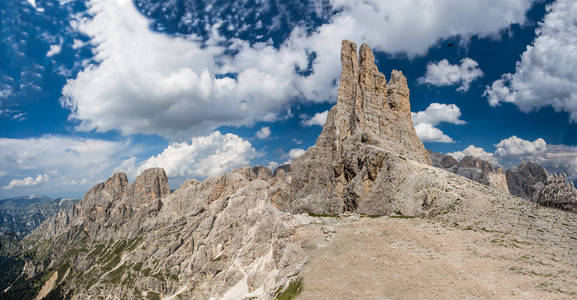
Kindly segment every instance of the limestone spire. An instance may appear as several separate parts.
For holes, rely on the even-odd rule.
[[[364,135],[373,144],[408,157],[413,160],[425,163],[431,164],[430,158],[421,141],[417,136],[411,119],[409,98],[410,94],[405,76],[399,71],[393,70],[388,84],[385,77],[379,70],[375,62],[375,56],[367,44],[362,43],[357,56],[357,47],[354,42],[343,40],[341,47],[341,54],[342,72],[338,92],[337,103],[329,113],[323,131],[317,141],[317,145],[331,147],[333,160],[342,156],[342,145],[344,141],[355,135]]]

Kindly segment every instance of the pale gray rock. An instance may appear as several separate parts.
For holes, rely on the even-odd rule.
[[[577,191],[572,181],[568,180],[566,174],[551,174],[543,167],[535,163],[529,162],[524,162],[514,169],[506,172],[507,179],[511,194],[521,197],[545,206],[557,208],[570,211],[577,212]]]
[[[509,190],[507,183],[507,179],[504,171],[500,168],[495,168],[488,162],[472,156],[467,156],[459,161],[449,155],[429,151],[432,160],[433,166],[437,167],[462,176],[472,180],[497,189],[508,194]]]
[[[293,228],[302,222],[290,215],[278,211],[270,202],[271,185],[274,180],[271,171],[264,167],[246,167],[204,181],[188,180],[171,194],[164,170],[158,168],[145,170],[131,185],[124,173],[114,174],[110,179],[92,188],[72,210],[63,212],[44,223],[27,238],[26,243],[31,251],[37,253],[36,263],[30,262],[25,268],[30,277],[45,271],[61,268],[69,272],[67,279],[58,283],[58,288],[65,293],[71,290],[77,299],[138,299],[152,296],[203,299],[238,299],[253,297],[270,300],[278,289],[288,285],[299,271],[305,259],[302,249],[290,239]]]
[[[543,188],[539,192],[536,198],[536,202],[544,206],[557,208],[574,212],[577,212],[577,190],[575,187],[573,182],[568,180],[566,174],[549,174],[546,182]]]
[[[388,214],[396,212],[400,213],[417,214],[425,213],[428,209],[419,195],[413,204],[397,203],[397,201],[404,201],[397,197],[380,193],[387,188],[401,189],[403,184],[410,184],[405,179],[412,174],[420,174],[423,169],[412,162],[430,165],[431,160],[421,141],[417,136],[411,119],[409,93],[406,79],[400,71],[393,71],[389,83],[375,65],[374,56],[368,45],[361,45],[358,56],[356,43],[343,41],[341,51],[342,72],[336,105],[329,111],[325,125],[315,145],[292,163],[288,191],[283,191],[279,188],[273,201],[280,209],[294,213],[308,213],[324,215],[334,215],[350,211],[355,211],[367,214]],[[426,188],[416,194],[426,193]],[[407,187],[409,191],[418,186]]]
[[[510,193],[513,195],[536,202],[536,197],[547,181],[548,173],[544,167],[532,162],[524,162],[512,170],[507,170],[506,175]]]

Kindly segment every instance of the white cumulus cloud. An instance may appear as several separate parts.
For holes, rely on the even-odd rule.
[[[419,0],[387,1],[365,0],[331,0],[334,13],[330,21],[312,32],[297,26],[280,47],[276,49],[270,42],[252,44],[236,38],[226,40],[219,36],[216,23],[208,40],[204,41],[194,35],[175,37],[152,31],[148,20],[138,12],[131,0],[89,0],[91,18],[79,18],[77,29],[92,38],[97,64],[89,64],[64,86],[62,104],[71,111],[70,118],[80,121],[79,130],[104,132],[115,129],[126,135],[137,133],[158,134],[173,140],[183,140],[193,135],[206,134],[223,125],[250,125],[259,120],[275,120],[295,101],[334,101],[340,68],[339,57],[340,41],[345,38],[360,42],[367,42],[377,50],[392,53],[406,53],[410,56],[423,55],[441,39],[456,36],[466,39],[473,35],[484,37],[497,35],[512,24],[524,23],[526,12],[532,4],[532,0],[478,0],[474,1],[440,0],[433,4]],[[305,77],[297,73],[295,66],[306,70],[310,52],[317,55],[312,64],[312,73]]]
[[[294,159],[298,158],[303,155],[306,151],[306,150],[299,148],[294,148],[296,149],[291,149],[288,154],[288,156],[289,158],[294,160]]]
[[[484,148],[473,146],[475,145],[469,145],[468,147],[461,151],[452,152],[447,154],[458,160],[462,160],[465,156],[472,156],[489,162],[493,164],[494,165],[499,165],[498,161],[495,157],[493,153],[486,152]]]
[[[308,116],[303,116],[304,118],[302,122],[303,126],[316,126],[314,125],[322,126],[325,124],[327,117],[328,113],[328,109],[324,111],[319,113],[317,113],[313,116],[309,118]]]
[[[424,111],[416,112],[411,113],[417,136],[422,140],[426,142],[431,142],[454,143],[453,139],[445,134],[439,129],[436,126],[443,122],[453,124],[461,125],[467,123],[460,119],[461,113],[459,107],[454,104],[431,103]]]
[[[428,63],[426,73],[423,77],[419,78],[419,82],[436,86],[447,86],[460,85],[456,90],[465,92],[469,90],[470,85],[472,81],[483,76],[483,73],[476,61],[470,58],[463,58],[459,64],[454,65],[449,63],[447,59],[444,59],[436,63]]]
[[[293,160],[298,158],[307,152],[305,150],[301,148],[294,148],[290,150],[288,151],[290,152],[282,154],[282,158],[287,159],[283,164],[291,164]]]
[[[537,139],[532,142],[527,140],[522,139],[515,136],[510,137],[501,141],[495,145],[497,148],[495,152],[496,155],[504,157],[509,156],[525,156],[537,154],[545,152],[547,149],[547,144],[544,139],[540,138]]]
[[[268,126],[264,126],[259,130],[255,134],[258,139],[265,139],[269,137],[271,133],[271,131],[269,127]]]
[[[8,185],[3,187],[3,189],[8,190],[12,189],[16,187],[25,187],[36,186],[49,180],[49,176],[45,174],[40,174],[35,177],[28,177],[21,179],[12,179]]]
[[[61,54],[62,46],[61,44],[57,44],[55,45],[50,45],[49,51],[46,54],[47,57],[51,57],[59,54],[60,52]]]
[[[236,135],[228,133],[226,135],[216,131],[207,136],[194,137],[190,142],[174,143],[170,145],[159,154],[151,157],[142,163],[136,172],[139,173],[151,167],[160,167],[164,169],[169,177],[178,177],[193,176],[201,178],[220,175],[232,169],[250,164],[251,159],[257,155],[256,151],[252,146],[250,142]]]
[[[551,106],[557,111],[563,111],[569,113],[571,121],[577,122],[577,2],[573,0],[558,0],[547,6],[547,14],[536,30],[536,38],[527,48],[516,65],[515,74],[507,73],[487,87],[484,94],[492,106],[496,106],[503,102],[516,104],[522,111],[527,112],[547,106]]]
[[[445,134],[439,129],[428,123],[418,123],[420,124],[415,124],[415,128],[417,135],[422,141],[427,142],[453,143],[454,141],[453,139]]]

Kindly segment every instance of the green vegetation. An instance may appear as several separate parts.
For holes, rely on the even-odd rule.
[[[103,260],[102,261],[104,262],[109,261],[116,258],[120,256],[127,245],[127,241],[123,240],[117,242],[113,245],[111,250],[104,254]]]
[[[108,273],[108,278],[107,282],[112,282],[110,283],[118,284],[121,280],[126,271],[130,269],[131,265],[132,264],[127,264],[126,261],[123,265],[112,271]]]
[[[56,270],[58,273],[58,277],[57,282],[59,282],[64,276],[70,267],[70,265],[67,261],[66,263],[60,265]]]
[[[142,262],[138,262],[134,264],[133,269],[134,271],[139,272],[141,271],[143,264]]]
[[[359,216],[362,218],[378,218],[383,216],[380,215],[365,215],[363,214]]]
[[[74,248],[66,251],[61,260],[63,261],[67,261],[69,259],[77,256],[82,252],[86,251],[88,249],[82,248]]]
[[[151,272],[152,272],[151,268],[147,268],[143,270],[142,273],[144,276],[150,276]]]
[[[125,278],[122,282],[122,285],[132,287],[134,286],[135,278],[130,274],[132,273],[128,272]]]
[[[210,260],[213,262],[215,262],[220,261],[227,258],[227,256],[223,254],[221,255],[220,255]]]
[[[33,278],[27,279],[24,277],[19,277],[13,284],[9,290],[1,295],[2,299],[33,299],[38,293],[41,288],[48,279],[54,274],[54,270],[49,270],[40,273]]]
[[[133,251],[141,242],[142,241],[142,237],[138,236],[140,237],[135,238],[128,242],[128,244],[126,248],[126,251],[129,252]]]
[[[25,264],[25,256],[0,256],[0,291],[2,291],[8,287],[12,284],[12,282],[16,281],[20,275]]]
[[[161,281],[167,282],[166,281],[163,276],[160,272],[156,273],[151,276]]]
[[[161,299],[158,294],[157,294],[153,292],[148,292],[147,294],[147,298],[151,300],[159,300]]]
[[[94,270],[93,268],[93,270],[87,273],[82,277],[82,281],[85,285],[87,289],[91,288],[96,282],[98,280],[98,276],[96,276],[97,270]]]
[[[92,251],[88,254],[87,259],[92,260],[96,259],[102,252],[104,250],[105,246],[104,244],[97,244]]]
[[[283,291],[281,287],[275,294],[275,300],[290,300],[295,299],[297,295],[301,292],[303,284],[302,283],[302,278],[298,279],[290,282],[289,286]]]
[[[321,214],[312,213],[308,213],[309,216],[314,217],[327,217],[340,218],[340,216],[338,215]]]
[[[419,216],[413,216],[399,215],[395,215],[393,216],[389,216],[392,218],[407,219],[416,218]]]
[[[170,274],[168,275],[169,279],[170,279],[174,281],[178,281],[178,275],[174,274]]]
[[[50,272],[45,272],[41,273],[40,279],[33,282],[32,287],[39,290],[44,284],[54,273],[54,271],[48,271]]]
[[[103,273],[104,272],[106,272],[112,270],[114,267],[120,263],[121,259],[120,255],[118,255],[114,257],[102,268]]]

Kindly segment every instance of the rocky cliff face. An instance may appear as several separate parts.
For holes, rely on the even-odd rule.
[[[490,163],[481,159],[470,156],[466,156],[461,161],[457,161],[453,156],[433,152],[429,151],[434,166],[462,176],[485,185],[493,187],[503,192],[509,193],[505,172],[500,168],[495,169]]]
[[[337,103],[329,112],[326,122],[315,146],[330,155],[333,162],[339,161],[347,154],[344,148],[347,140],[360,137],[364,144],[380,147],[401,155],[409,159],[422,163],[431,164],[431,160],[421,141],[417,136],[411,119],[409,93],[406,79],[400,71],[393,70],[389,83],[376,66],[373,53],[367,44],[361,45],[358,56],[356,43],[344,40],[342,44],[341,53],[342,73],[338,92]]]
[[[577,190],[572,182],[568,180],[565,174],[550,174],[541,166],[535,163],[528,162],[524,162],[514,169],[506,171],[506,176],[511,194],[527,199],[545,206],[558,208],[570,211],[577,212]]]
[[[281,188],[272,201],[276,206],[285,211],[296,213],[304,212],[333,215],[348,211],[374,215],[397,213],[406,214],[422,214],[435,210],[436,205],[442,206],[442,199],[433,205],[426,200],[429,190],[437,188],[427,180],[413,180],[427,172],[423,165],[431,165],[431,160],[421,141],[417,137],[410,115],[409,91],[406,79],[400,71],[393,71],[388,82],[376,67],[373,54],[368,45],[364,44],[360,46],[360,55],[357,55],[357,45],[348,41],[343,41],[341,50],[342,72],[336,105],[330,111],[323,129],[315,145],[291,165],[291,180],[288,188],[283,192]],[[409,200],[405,201],[406,193],[411,195]]]
[[[506,173],[509,189],[511,194],[516,196],[530,200],[534,202],[536,201],[536,197],[547,181],[548,173],[543,167],[535,163],[529,162],[524,162],[513,170],[508,170]]]
[[[136,299],[161,297],[240,299],[244,297],[271,298],[294,279],[305,260],[302,249],[290,239],[293,227],[301,222],[298,218],[279,212],[270,203],[269,188],[276,180],[267,167],[241,168],[220,177],[208,179],[202,182],[192,179],[185,182],[171,194],[163,169],[147,169],[131,184],[124,173],[115,174],[105,182],[97,185],[84,195],[82,200],[70,210],[63,211],[45,222],[23,241],[32,258],[25,263],[22,276],[9,286],[4,296],[9,297],[33,298],[46,278],[51,278],[52,287],[42,293],[64,298],[74,295],[75,299]]]

